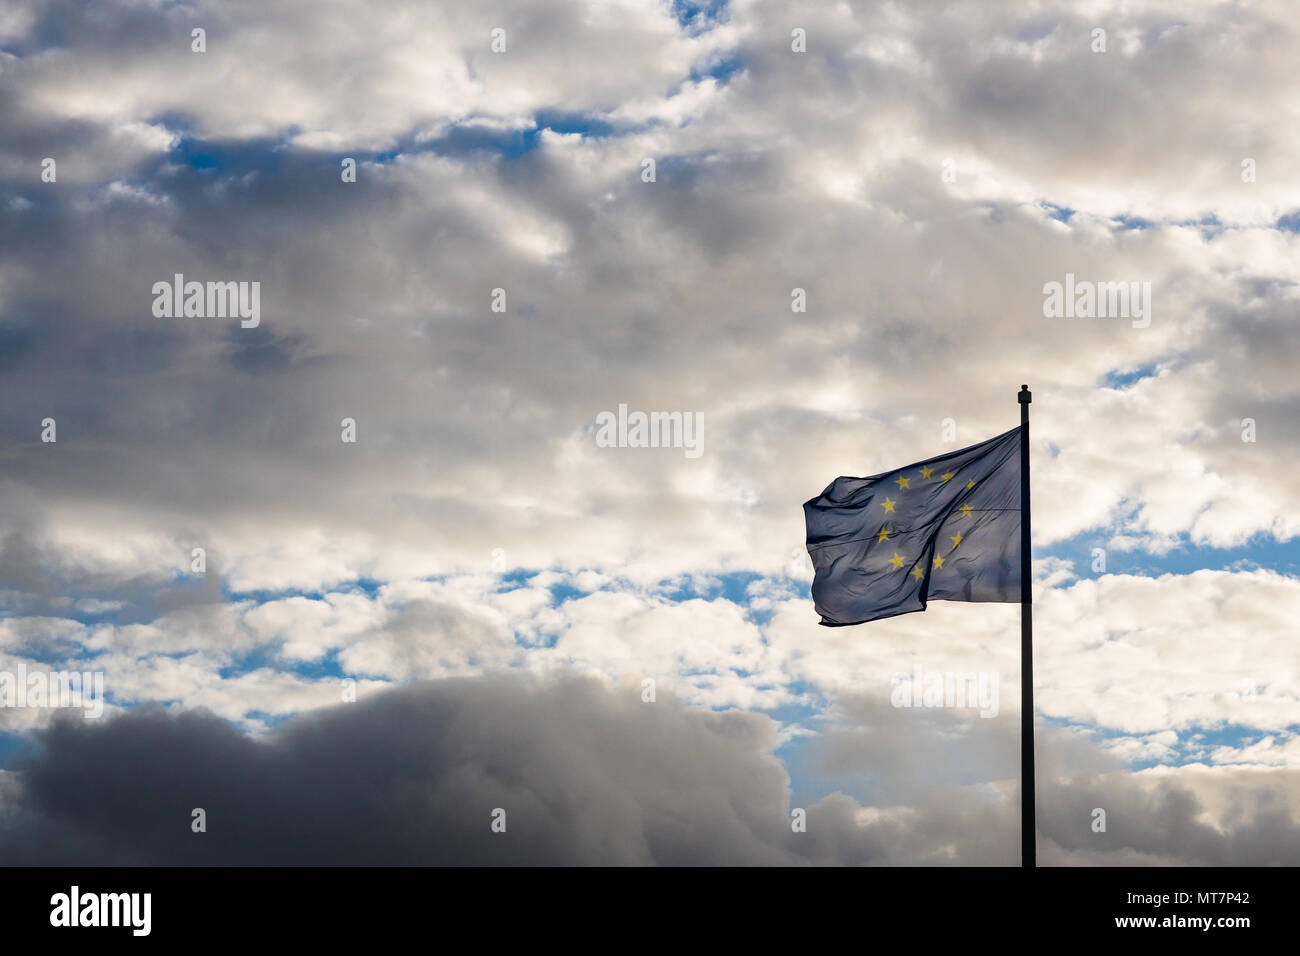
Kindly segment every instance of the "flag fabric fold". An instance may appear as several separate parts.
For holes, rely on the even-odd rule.
[[[845,626],[926,609],[927,600],[983,602],[1021,602],[1020,447],[1021,426],[984,442],[868,478],[839,477],[820,495],[804,504],[808,548],[814,569],[812,595],[823,626]]]

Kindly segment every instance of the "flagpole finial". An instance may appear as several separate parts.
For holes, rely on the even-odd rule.
[[[1029,390],[1027,384],[1022,384],[1021,390],[1018,394],[1018,402],[1021,404],[1029,404],[1032,400],[1032,394]]]

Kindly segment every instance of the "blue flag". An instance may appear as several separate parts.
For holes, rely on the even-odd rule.
[[[812,595],[823,626],[845,626],[926,609],[927,600],[986,602],[1021,602],[1020,448],[1021,426],[987,441],[896,470],[866,478],[839,477],[821,495],[804,504],[808,550],[815,570]]]

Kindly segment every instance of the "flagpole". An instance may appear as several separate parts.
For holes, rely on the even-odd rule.
[[[1032,397],[1027,385],[1023,385],[1017,397],[1020,405],[1022,429],[1020,439],[1021,466],[1020,487],[1021,509],[1021,707],[1022,718],[1021,739],[1021,847],[1022,867],[1036,867],[1035,789],[1033,724],[1034,720],[1032,648],[1032,575],[1030,533],[1030,496],[1029,407]]]

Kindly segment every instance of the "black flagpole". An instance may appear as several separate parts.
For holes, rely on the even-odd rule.
[[[1033,724],[1034,720],[1033,691],[1030,515],[1029,448],[1029,407],[1032,397],[1027,385],[1023,385],[1017,399],[1020,405],[1022,430],[1020,440],[1021,466],[1020,490],[1021,504],[1021,700],[1022,718],[1021,741],[1021,845],[1022,867],[1036,867],[1035,789]]]

